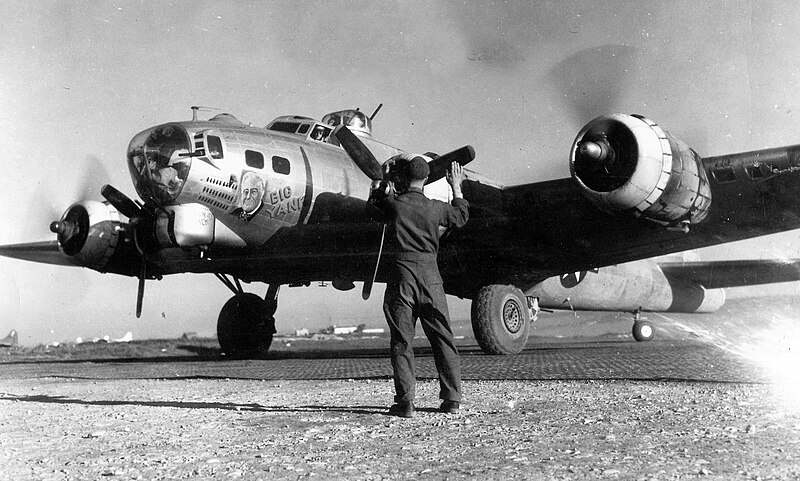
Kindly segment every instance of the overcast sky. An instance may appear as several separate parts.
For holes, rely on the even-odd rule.
[[[298,114],[319,118],[329,111],[357,107],[370,112],[383,102],[373,130],[377,139],[410,151],[446,151],[470,143],[479,154],[471,169],[509,185],[569,176],[568,147],[581,126],[599,114],[621,111],[645,114],[705,156],[800,143],[800,51],[797,47],[800,13],[793,2],[696,1],[611,1],[265,2],[68,2],[58,1],[0,2],[0,100],[0,140],[3,177],[0,244],[52,239],[47,226],[78,198],[100,198],[99,187],[106,182],[135,197],[125,162],[126,145],[134,134],[152,125],[191,118],[190,105],[212,106],[260,127],[279,115]],[[211,276],[183,275],[148,283],[142,320],[134,317],[136,280],[76,269],[0,259],[0,337],[15,327],[25,344],[134,332],[135,337],[168,337],[191,331],[212,335],[220,308],[231,293]],[[329,288],[283,289],[278,315],[278,330],[364,322],[382,326],[379,288],[368,303],[361,302],[359,289],[344,294]],[[793,232],[724,249],[707,249],[697,254],[702,258],[798,256],[800,234]],[[455,315],[467,314],[467,303],[454,302]]]

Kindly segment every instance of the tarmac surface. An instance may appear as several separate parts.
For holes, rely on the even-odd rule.
[[[93,352],[87,351],[78,359],[0,358],[0,379],[65,378],[100,379],[202,379],[321,380],[389,378],[392,373],[384,337],[324,340],[276,339],[267,360],[228,360],[208,343],[185,341],[149,341],[167,343],[158,356],[130,357],[111,357],[99,347]],[[740,356],[701,341],[668,340],[640,343],[627,340],[600,340],[531,342],[522,353],[512,356],[489,356],[482,353],[473,339],[460,339],[457,344],[461,355],[463,378],[467,380],[674,380],[743,383],[762,383],[770,381],[769,372]],[[418,338],[415,342],[417,377],[421,379],[436,379],[436,372],[432,355],[424,340]]]
[[[776,381],[774,371],[716,338],[674,331],[642,344],[618,330],[616,334],[565,338],[533,337],[524,352],[513,356],[485,356],[471,337],[458,337],[466,397],[460,414],[438,414],[438,385],[432,355],[425,339],[416,339],[417,413],[413,419],[399,419],[386,413],[393,395],[387,336],[308,339],[276,337],[267,359],[229,359],[221,355],[215,339],[177,339],[0,349],[0,480],[167,479],[350,479],[377,480],[414,479],[741,479],[745,480],[800,479],[800,385]],[[782,346],[773,335],[771,346]]]

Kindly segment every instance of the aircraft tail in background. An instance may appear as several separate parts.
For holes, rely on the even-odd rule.
[[[18,334],[16,330],[11,330],[9,334],[4,338],[0,340],[0,347],[12,347],[18,345]]]

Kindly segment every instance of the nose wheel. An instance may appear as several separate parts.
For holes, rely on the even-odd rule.
[[[634,324],[632,330],[632,334],[635,340],[639,342],[643,342],[650,341],[654,338],[655,330],[652,324],[641,315],[641,309],[637,309],[634,313]]]

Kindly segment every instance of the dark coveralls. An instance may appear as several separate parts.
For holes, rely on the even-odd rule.
[[[415,397],[414,355],[412,346],[417,318],[421,320],[423,329],[431,345],[439,377],[441,400],[461,401],[461,376],[460,361],[450,325],[448,307],[437,262],[439,243],[439,227],[462,227],[469,219],[469,202],[455,197],[451,204],[426,198],[421,189],[413,188],[400,195],[392,195],[374,204],[381,210],[389,228],[389,252],[395,252],[394,267],[385,292],[383,308],[391,334],[391,359],[394,372],[395,392],[395,403],[413,401]]]

